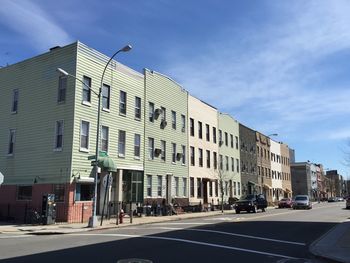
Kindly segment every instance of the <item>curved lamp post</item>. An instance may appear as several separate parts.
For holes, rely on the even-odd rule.
[[[127,45],[120,49],[111,56],[109,60],[106,64],[102,74],[100,86],[97,94],[91,87],[86,84],[81,80],[75,76],[70,74],[64,70],[60,68],[57,68],[57,71],[63,75],[71,77],[79,81],[90,90],[98,97],[97,123],[96,137],[95,158],[96,158],[94,167],[95,171],[94,186],[93,207],[92,211],[92,215],[89,219],[89,223],[88,226],[92,228],[97,226],[97,218],[96,214],[97,200],[97,196],[98,174],[98,165],[99,147],[100,119],[101,105],[101,92],[102,94],[103,81],[106,70],[108,66],[112,60],[118,53],[123,52],[127,52],[131,50],[133,46],[129,45]]]

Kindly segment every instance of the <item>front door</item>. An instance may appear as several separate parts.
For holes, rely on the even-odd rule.
[[[166,197],[167,203],[169,203],[173,200],[171,200],[172,195],[171,191],[172,187],[171,188],[172,184],[172,174],[167,174],[166,177]]]

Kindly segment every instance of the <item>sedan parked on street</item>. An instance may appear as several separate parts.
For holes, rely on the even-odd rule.
[[[281,199],[278,203],[278,208],[292,208],[292,200],[289,198],[285,198]]]
[[[298,195],[296,196],[295,196],[293,204],[293,209],[300,209],[298,208],[306,209],[310,209],[312,208],[312,204],[310,199],[309,196],[305,195]]]
[[[349,195],[346,199],[346,209],[350,209],[350,197]]]

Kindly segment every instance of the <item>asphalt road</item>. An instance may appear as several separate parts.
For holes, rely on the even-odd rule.
[[[350,211],[343,209],[345,203],[323,203],[314,205],[313,210],[270,209],[265,213],[245,213],[193,219],[129,227],[125,228],[61,235],[39,236],[12,236],[0,237],[0,262],[85,262],[117,262],[123,259],[134,258],[148,259],[152,262],[269,262],[317,262],[309,252],[308,246],[335,225],[350,217]]]

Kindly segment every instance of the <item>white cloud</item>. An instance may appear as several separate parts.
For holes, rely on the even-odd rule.
[[[61,28],[60,26],[50,14],[45,12],[42,8],[33,2],[24,0],[21,1],[1,0],[0,17],[0,22],[19,34],[23,37],[23,41],[28,41],[36,50],[41,51],[46,50],[50,47],[58,45],[65,45],[73,41],[66,31]]]

